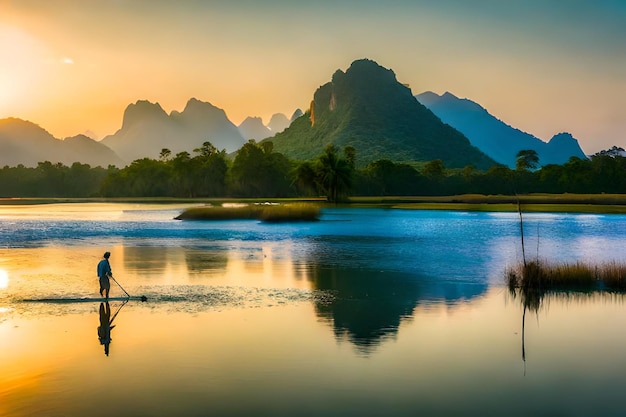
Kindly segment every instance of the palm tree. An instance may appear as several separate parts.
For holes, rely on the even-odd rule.
[[[324,153],[318,158],[318,171],[321,185],[323,190],[326,191],[328,200],[336,203],[340,195],[347,193],[351,187],[352,183],[352,176],[353,168],[348,160],[338,157],[338,148],[331,144],[326,147]]]

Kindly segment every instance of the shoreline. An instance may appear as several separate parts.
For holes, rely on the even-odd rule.
[[[277,199],[257,198],[156,198],[152,197],[138,198],[0,198],[0,206],[90,203],[178,204],[196,204],[200,205],[230,203],[281,202],[318,204],[322,206],[351,207],[382,207],[398,209],[423,210],[441,210],[505,212],[518,211],[518,203],[524,212],[558,212],[616,214],[626,214],[626,194],[530,194],[517,196],[509,195],[490,195],[466,194],[449,196],[381,197],[350,197],[348,201],[337,205],[327,202],[324,197],[312,198],[281,198]]]

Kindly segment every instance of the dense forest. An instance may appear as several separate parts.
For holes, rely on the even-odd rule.
[[[162,150],[158,159],[142,158],[121,169],[112,166],[105,168],[76,163],[69,167],[59,163],[40,162],[37,167],[5,167],[0,170],[0,197],[180,197],[184,198],[223,197],[253,197],[268,198],[326,196],[329,201],[340,201],[350,196],[429,196],[474,193],[487,195],[537,193],[626,193],[626,157],[599,154],[587,159],[572,158],[564,165],[547,165],[537,168],[540,162],[535,151],[521,151],[518,155],[516,170],[503,165],[495,165],[483,172],[470,165],[460,169],[448,169],[441,160],[434,160],[417,167],[384,159],[376,160],[357,170],[358,151],[349,145],[342,150],[330,144],[319,157],[306,161],[294,161],[273,150],[272,141],[258,143],[250,139],[231,160],[224,150],[219,151],[209,141],[191,153],[183,152],[174,155],[167,149]]]

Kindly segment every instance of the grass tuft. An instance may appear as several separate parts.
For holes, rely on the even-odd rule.
[[[289,204],[273,206],[264,206],[258,217],[260,221],[269,222],[280,222],[303,221],[315,221],[319,219],[320,210],[319,207],[309,204],[299,203],[301,204]]]
[[[582,262],[568,263],[551,263],[543,261],[532,261],[525,264],[518,265],[507,270],[505,280],[510,290],[518,288],[523,290],[532,289],[543,291],[554,290],[591,290],[601,288],[616,290],[626,290],[626,264],[615,262],[593,265]]]
[[[266,222],[284,222],[307,221],[315,221],[319,219],[320,210],[318,206],[312,204],[300,203],[292,204],[232,204],[232,205],[192,207],[185,210],[178,216],[174,219],[181,220],[237,220],[254,219]]]

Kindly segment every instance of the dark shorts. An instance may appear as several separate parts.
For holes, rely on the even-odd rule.
[[[110,290],[110,281],[108,276],[104,276],[106,277],[101,277],[99,278],[100,286],[101,289]]]

